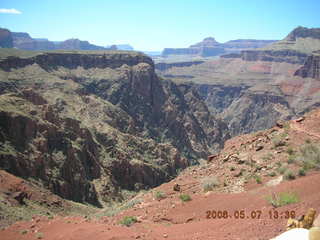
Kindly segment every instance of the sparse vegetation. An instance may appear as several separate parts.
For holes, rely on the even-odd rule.
[[[128,227],[137,222],[137,218],[134,216],[125,216],[120,222],[121,225],[124,225]]]
[[[297,157],[293,155],[289,155],[287,162],[289,164],[295,163],[296,158]]]
[[[273,177],[277,175],[276,172],[272,171],[274,172],[270,172],[269,175],[271,177]]]
[[[298,172],[299,176],[305,176],[306,175],[306,171],[302,168],[300,168]]]
[[[278,170],[278,171],[280,174],[284,174],[287,170],[287,168],[285,167],[280,167]]]
[[[293,172],[294,171],[289,170],[287,171],[286,172],[284,176],[285,179],[289,180],[293,180],[297,177],[296,176]]]
[[[295,151],[294,151],[292,147],[288,147],[287,149],[287,153],[290,155],[293,155]]]
[[[191,195],[186,194],[182,194],[178,197],[182,200],[181,201],[185,202],[190,201],[192,200],[190,196]]]
[[[320,169],[320,147],[317,145],[309,143],[310,144],[305,144],[300,148],[300,152],[298,156],[297,157],[297,161],[298,161],[303,164],[302,165],[305,170],[314,169]]]
[[[156,191],[154,197],[155,195],[155,199],[158,200],[160,200],[166,198],[166,197],[165,193],[164,193],[160,191]]]
[[[23,236],[24,235],[28,233],[28,230],[24,229],[25,230],[21,230],[20,232]]]
[[[272,140],[272,141],[274,148],[281,147],[281,146],[285,146],[286,144],[286,143],[283,139],[282,137],[278,136],[276,137]]]
[[[36,238],[39,239],[43,239],[43,233],[41,232],[37,232],[36,234]]]
[[[289,192],[281,192],[283,193],[276,194],[272,194],[272,196],[267,197],[267,200],[272,206],[277,207],[285,206],[286,205],[295,203],[299,202],[299,199],[297,194]]]
[[[262,182],[261,176],[256,175],[255,177],[254,175],[255,180],[257,184],[261,184]]]
[[[215,189],[220,184],[218,179],[215,177],[206,177],[208,178],[204,178],[202,182],[202,187],[205,193],[206,192],[211,191]]]

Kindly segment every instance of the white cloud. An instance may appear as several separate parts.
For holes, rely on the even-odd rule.
[[[13,8],[12,9],[8,9],[0,8],[0,13],[13,14],[19,14],[23,13],[21,12],[20,11]]]

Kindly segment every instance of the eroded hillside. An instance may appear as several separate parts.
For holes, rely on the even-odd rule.
[[[38,181],[53,192],[62,197],[80,202],[85,202],[100,206],[106,201],[122,199],[121,190],[138,190],[156,186],[173,177],[180,170],[222,147],[228,136],[227,126],[213,116],[199,96],[191,93],[185,96],[173,82],[159,79],[155,73],[152,60],[144,55],[132,52],[65,52],[35,53],[22,57],[19,51],[14,51],[15,56],[10,57],[7,49],[0,62],[1,75],[0,90],[0,163],[2,168],[17,176]]]

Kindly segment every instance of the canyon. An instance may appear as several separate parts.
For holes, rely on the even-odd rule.
[[[227,200],[233,202],[232,209],[244,207],[248,201],[252,203],[248,209],[270,208],[269,203],[258,194],[266,191],[279,193],[289,187],[295,187],[307,205],[314,206],[319,212],[319,194],[315,190],[319,181],[318,158],[311,162],[302,159],[305,147],[318,155],[320,90],[319,61],[320,38],[319,30],[297,27],[282,41],[236,40],[221,44],[210,38],[184,49],[165,49],[163,55],[199,55],[199,60],[168,61],[133,51],[118,51],[111,47],[107,49],[78,40],[66,41],[63,50],[57,50],[49,41],[39,40],[38,51],[25,51],[34,47],[34,42],[19,47],[25,50],[13,49],[18,40],[30,36],[23,34],[10,35],[10,31],[0,31],[0,72],[0,209],[5,213],[0,219],[0,224],[7,226],[18,220],[29,220],[25,223],[17,223],[3,230],[7,239],[16,237],[22,226],[29,229],[30,212],[48,216],[34,220],[37,226],[49,235],[48,240],[57,238],[48,225],[63,226],[65,235],[69,234],[63,217],[82,226],[91,227],[101,232],[101,239],[107,235],[101,228],[106,222],[111,225],[109,239],[149,238],[158,239],[170,235],[171,239],[190,239],[182,231],[188,223],[190,236],[200,235],[204,240],[216,233],[223,239],[235,238],[240,233],[241,237],[253,237],[261,232],[261,226],[268,226],[262,234],[267,240],[283,230],[284,219],[274,222],[270,219],[265,219],[257,224],[249,220],[244,224],[237,224],[233,218],[231,230],[228,234],[229,225],[222,221],[210,223],[201,216],[207,211],[205,206],[227,208]],[[137,224],[129,229],[118,225],[124,215],[138,217]],[[204,180],[210,176],[215,176],[214,187],[207,193],[203,188]],[[189,194],[192,200],[189,204],[177,200],[181,194]],[[269,181],[280,178],[281,185],[270,188]],[[298,215],[302,214],[305,208],[301,202],[295,205]],[[282,182],[290,172],[295,176],[292,182]],[[219,234],[212,228],[208,231],[210,224],[222,229]],[[154,234],[145,230],[146,226],[154,228]],[[30,240],[32,230],[22,237]],[[96,222],[88,218],[102,215]],[[158,192],[164,193],[163,198],[157,197]],[[73,213],[87,217],[72,217]],[[287,168],[281,174],[280,166]],[[251,233],[243,230],[247,228],[252,228]],[[311,181],[307,189],[302,186]],[[218,58],[208,58],[216,55],[223,55]],[[87,231],[88,237],[95,233]],[[49,48],[53,51],[41,51]]]

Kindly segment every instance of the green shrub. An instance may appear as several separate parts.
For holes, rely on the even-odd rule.
[[[262,182],[261,176],[256,176],[254,177],[257,184],[261,184]]]
[[[296,158],[294,155],[289,155],[287,163],[290,164],[294,163]]]
[[[287,152],[289,155],[293,155],[294,153],[294,151],[292,147],[288,147]]]
[[[290,180],[292,180],[296,178],[295,174],[290,170],[288,170],[285,174],[285,176],[284,174],[285,179]]]
[[[39,232],[36,233],[36,238],[39,239],[43,239],[43,233]]]
[[[134,216],[125,216],[120,222],[121,225],[124,225],[128,227],[137,222],[137,218]]]
[[[160,200],[166,198],[166,197],[165,193],[164,193],[160,191],[156,191],[155,194],[155,198],[156,200]]]
[[[28,233],[28,230],[22,230],[19,232],[23,235]]]
[[[276,172],[272,171],[274,172],[270,172],[269,175],[271,177],[273,177],[277,175]]]
[[[272,141],[274,148],[281,147],[281,146],[285,146],[286,144],[286,143],[283,139],[282,137],[277,137],[272,140]]]
[[[190,196],[191,195],[186,194],[182,194],[178,197],[184,202],[191,201],[192,200]]]
[[[212,191],[215,187],[219,186],[219,180],[215,177],[208,177],[204,179],[203,179],[202,183],[202,187],[204,191],[205,192]]]
[[[288,192],[283,192],[279,194],[278,195],[274,194],[271,196],[267,197],[267,200],[272,206],[277,207],[285,206],[286,205],[295,203],[299,202],[299,199],[297,194]]]
[[[303,167],[305,170],[314,169],[320,169],[320,147],[314,144],[304,144],[300,149],[300,153],[298,157],[297,156],[297,160],[301,162]]]
[[[282,167],[278,169],[278,171],[280,174],[284,174],[287,170],[287,168],[286,167]]]
[[[300,168],[298,172],[299,176],[305,176],[306,174],[306,173],[305,169],[301,168],[301,170]]]

